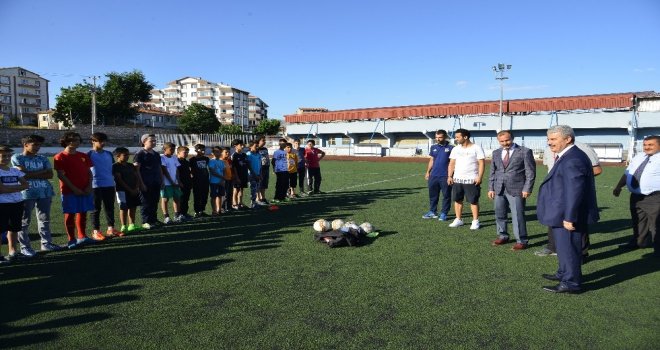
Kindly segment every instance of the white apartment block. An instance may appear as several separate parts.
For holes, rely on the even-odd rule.
[[[168,112],[183,112],[184,108],[194,103],[199,103],[213,109],[219,121],[224,124],[233,124],[241,126],[244,131],[251,131],[255,124],[250,123],[249,92],[239,89],[223,83],[214,83],[200,78],[186,77],[168,83],[167,87],[163,89],[156,89],[151,91],[152,96],[151,101],[152,108],[156,108]],[[266,116],[266,104],[259,100],[261,105],[258,116]],[[253,118],[257,118],[257,107]]]
[[[250,95],[248,98],[249,112],[248,123],[248,127],[250,131],[254,129],[262,120],[268,119],[267,111],[268,105],[262,100],[259,97]]]
[[[32,125],[36,126],[38,121],[37,113],[41,111],[47,111],[49,108],[48,81],[37,74],[29,71],[20,67],[10,67],[6,68],[0,68],[0,122],[4,125],[8,124],[12,120],[21,125]]]

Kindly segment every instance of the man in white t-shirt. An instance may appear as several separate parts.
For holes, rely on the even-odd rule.
[[[448,172],[448,184],[452,186],[452,199],[454,202],[455,215],[456,217],[449,227],[455,228],[463,225],[463,221],[461,220],[464,197],[469,202],[472,214],[471,230],[476,230],[480,228],[479,217],[479,208],[480,186],[484,172],[485,164],[485,154],[482,147],[470,142],[470,132],[465,129],[457,129],[454,136],[457,146],[451,151]]]

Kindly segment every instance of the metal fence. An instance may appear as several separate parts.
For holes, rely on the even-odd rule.
[[[258,137],[252,134],[156,134],[157,142],[157,147],[160,148],[165,142],[170,142],[178,146],[187,146],[191,148],[197,144],[203,144],[207,146],[218,146],[229,147],[234,139],[241,139],[245,143],[246,143]]]

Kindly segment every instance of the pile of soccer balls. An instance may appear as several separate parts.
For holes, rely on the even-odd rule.
[[[366,236],[372,238],[378,236],[379,232],[376,231],[374,226],[370,222],[365,222],[358,226],[355,222],[351,221],[345,221],[341,219],[336,219],[331,222],[324,219],[320,219],[315,221],[313,225],[313,229],[317,232],[324,232],[332,230],[337,230],[341,231],[346,232],[351,229],[360,231]]]

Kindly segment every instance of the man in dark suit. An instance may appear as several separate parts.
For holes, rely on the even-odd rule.
[[[558,156],[555,164],[544,180],[539,189],[537,212],[538,219],[541,224],[551,227],[556,244],[559,266],[556,274],[542,274],[545,279],[560,282],[555,286],[543,287],[546,291],[558,293],[577,293],[581,291],[581,251],[582,247],[581,238],[582,232],[586,230],[588,225],[595,223],[599,220],[593,171],[589,159],[585,153],[578,148],[574,146],[575,136],[571,127],[564,125],[558,125],[550,128],[547,132],[548,144],[552,152]]]
[[[526,224],[524,215],[525,201],[531,194],[534,184],[536,172],[536,164],[531,150],[513,143],[513,134],[509,129],[497,133],[498,142],[502,147],[493,152],[490,170],[488,198],[496,200],[494,204],[498,237],[492,244],[497,246],[507,243],[509,239],[507,228],[507,211],[511,211],[513,231],[516,241],[511,250],[516,251],[527,248],[528,243]]]

